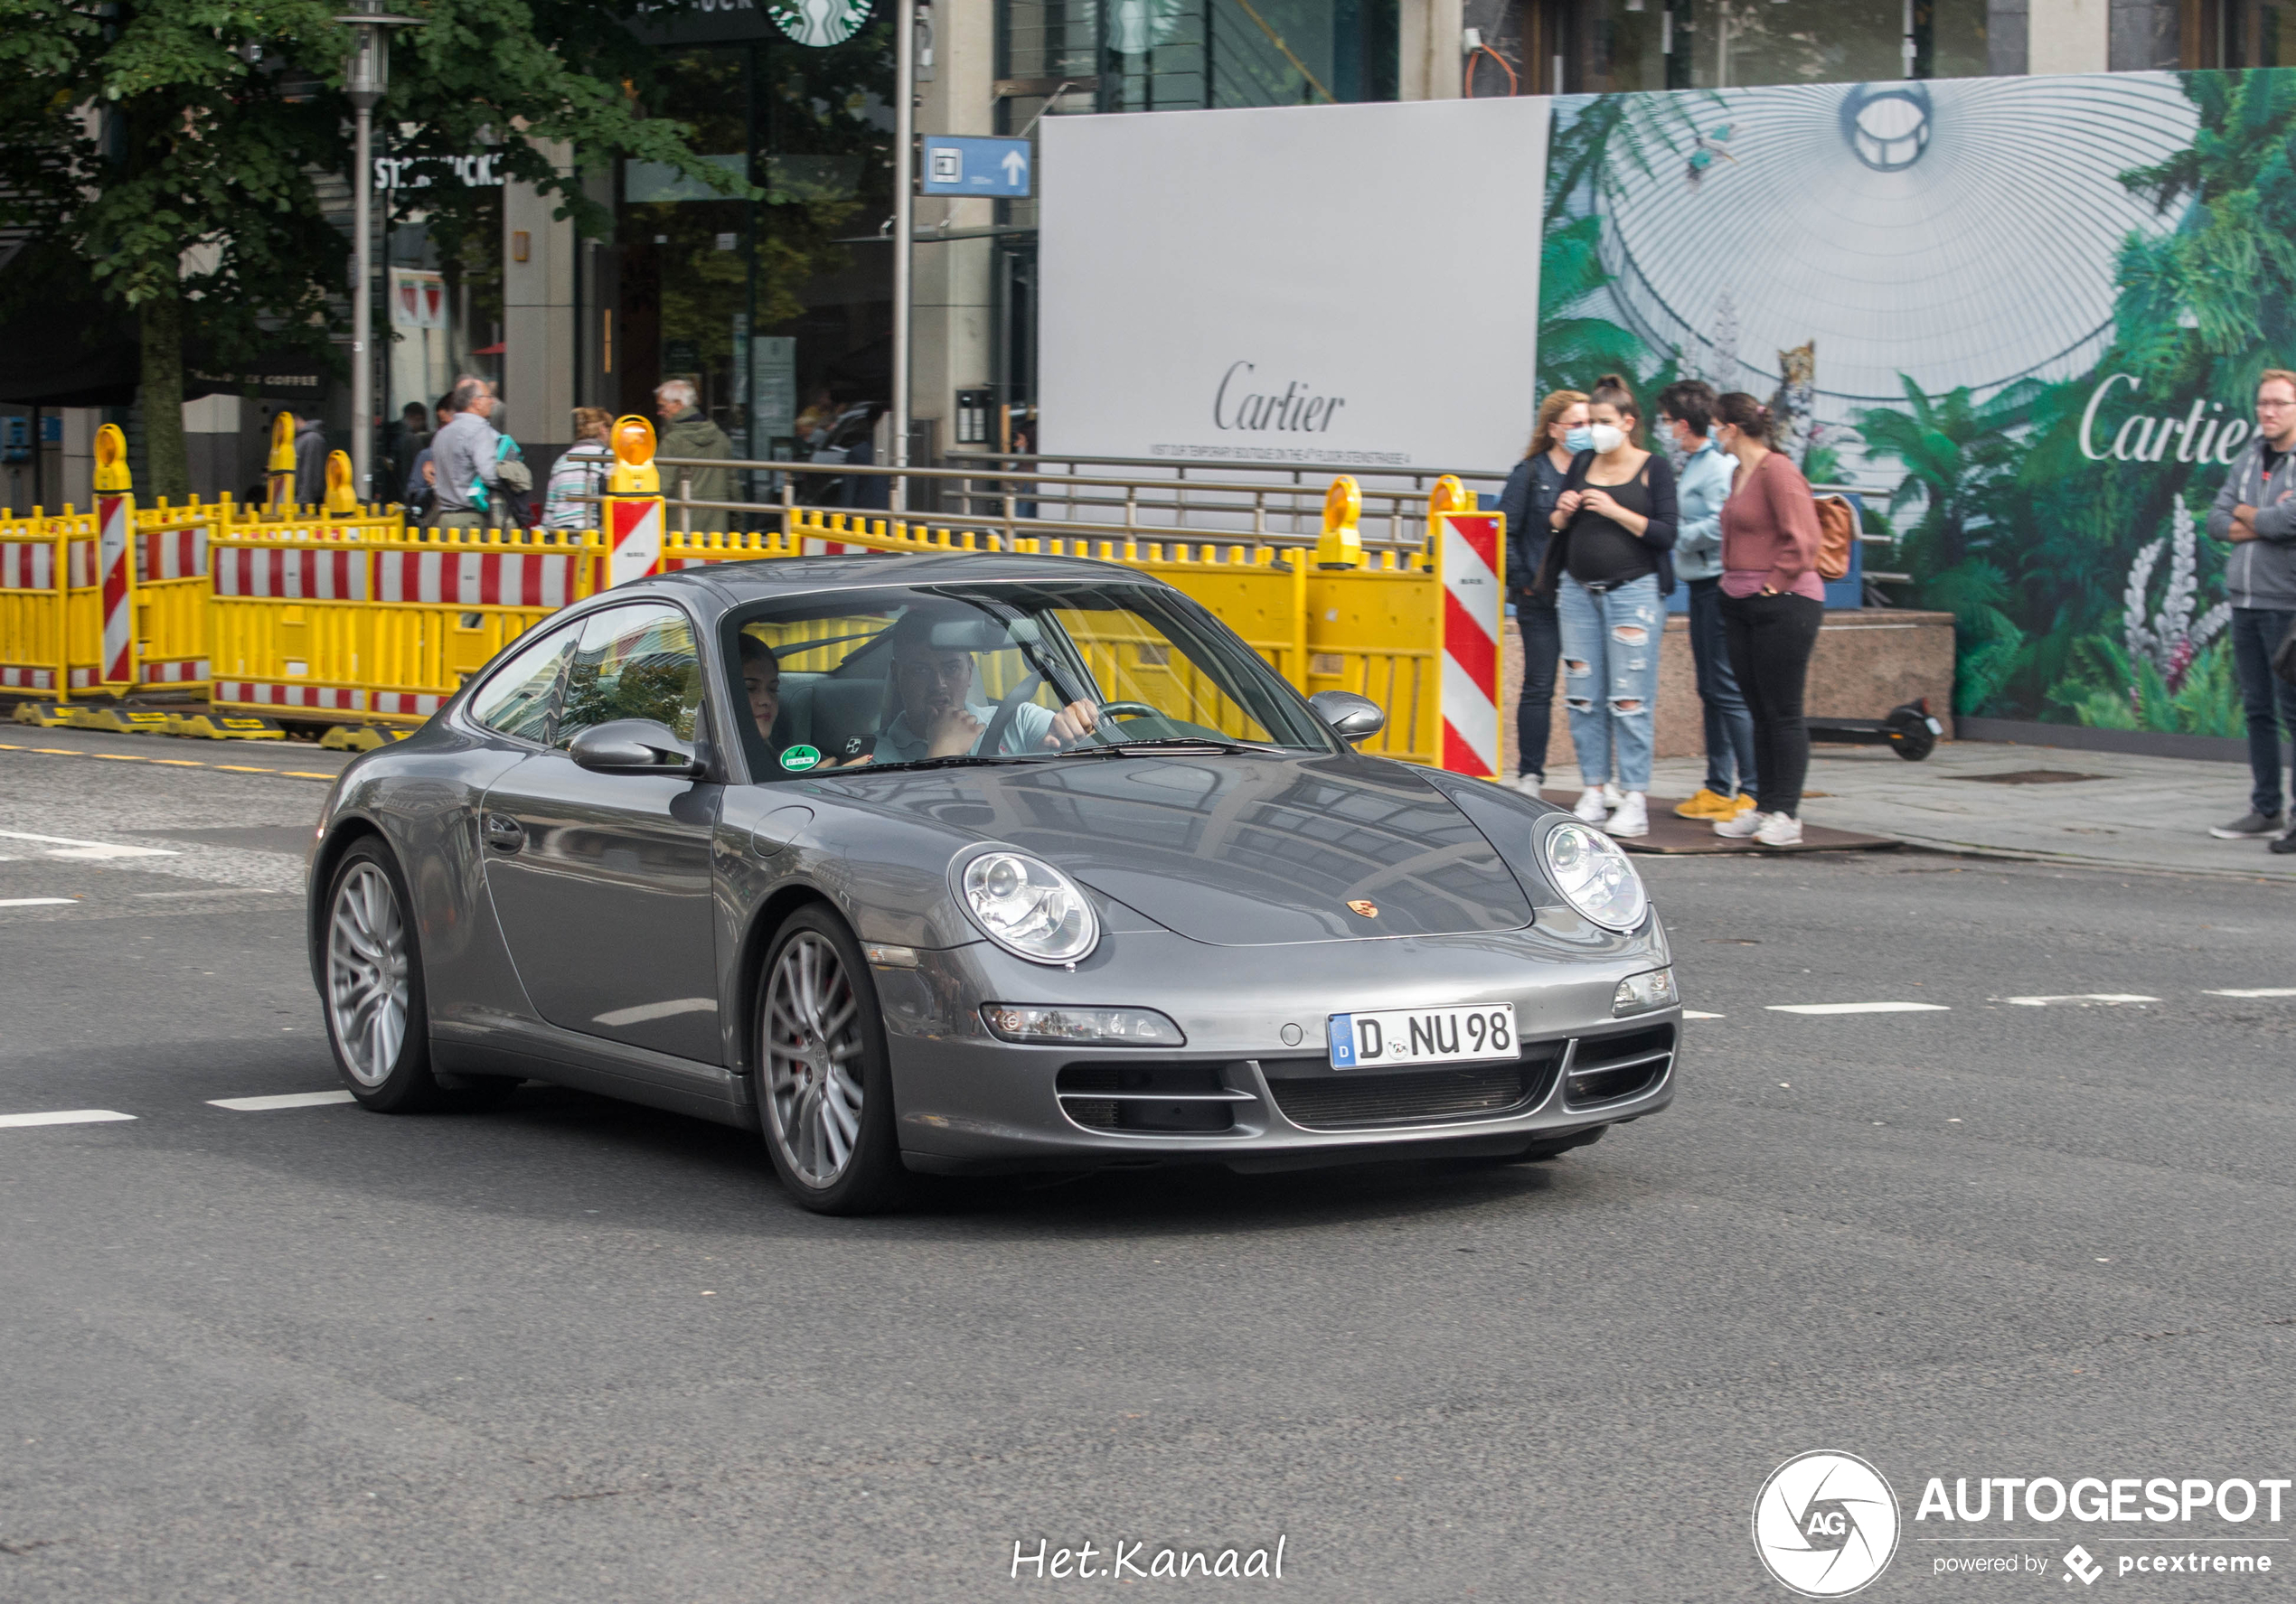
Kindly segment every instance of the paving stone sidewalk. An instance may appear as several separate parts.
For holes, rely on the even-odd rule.
[[[1920,763],[1907,763],[1885,747],[1815,746],[1803,817],[1811,822],[1896,838],[1913,845],[2095,867],[2296,881],[2296,855],[2272,856],[2263,841],[2221,841],[2207,836],[2207,828],[2245,812],[2250,777],[2244,764],[2153,757],[2008,743],[1951,742]],[[1679,798],[1698,788],[1704,775],[1703,759],[1662,759],[1655,765],[1653,794]],[[2037,771],[2084,778],[2011,784],[1981,778]]]

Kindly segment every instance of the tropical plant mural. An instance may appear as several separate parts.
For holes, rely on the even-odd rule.
[[[2121,190],[2143,203],[2153,226],[2127,232],[2112,264],[2112,318],[2101,348],[2081,371],[2017,379],[1989,389],[1928,389],[1901,372],[1902,399],[1856,409],[1846,426],[1819,424],[1794,443],[1813,482],[1852,472],[1867,488],[1868,521],[1897,539],[1893,563],[1914,581],[1891,600],[1953,614],[1958,634],[1957,712],[2225,736],[2241,731],[2219,583],[2228,549],[2205,532],[2206,511],[2254,421],[2250,402],[2262,368],[2296,366],[2296,69],[2176,74],[2195,126],[2184,149],[2119,174]],[[1541,385],[1551,388],[1614,368],[1650,384],[1700,368],[1736,332],[1722,324],[1656,350],[1616,316],[1619,288],[1604,267],[1605,174],[1631,164],[1678,162],[1716,150],[1713,96],[1604,96],[1603,115],[1559,110],[1543,260]],[[1790,352],[1777,364],[1753,361],[1792,409]],[[1999,273],[2024,272],[2028,264],[2002,259]]]

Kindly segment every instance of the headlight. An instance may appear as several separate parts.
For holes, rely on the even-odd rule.
[[[1671,1007],[1679,1000],[1670,969],[1662,969],[1630,976],[1620,981],[1614,992],[1614,1017],[1625,1017]]]
[[[1081,891],[1057,868],[1031,857],[1008,851],[991,851],[975,858],[962,871],[959,899],[973,922],[995,943],[1029,961],[1051,964],[1074,963],[1092,952],[1098,937],[1096,918]]]
[[[1572,905],[1595,923],[1623,933],[1641,925],[1649,906],[1642,884],[1624,852],[1607,837],[1581,823],[1571,821],[1554,826],[1545,836],[1543,849],[1550,877]]]
[[[1172,1019],[1155,1010],[1115,1008],[1080,1008],[988,1002],[981,1007],[981,1018],[993,1034],[1005,1040],[1060,1045],[1087,1042],[1122,1046],[1184,1046],[1184,1035]]]

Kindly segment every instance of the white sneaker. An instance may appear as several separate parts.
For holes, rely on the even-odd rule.
[[[1802,825],[1798,817],[1779,811],[1768,814],[1754,834],[1754,839],[1763,846],[1782,847],[1802,844]]]
[[[1650,831],[1645,794],[1641,793],[1626,793],[1621,803],[1604,828],[1606,833],[1614,838],[1632,838],[1646,836]]]
[[[1716,821],[1712,828],[1717,836],[1727,839],[1744,839],[1755,836],[1769,816],[1756,810],[1749,810],[1730,819]]]
[[[1527,774],[1516,776],[1510,783],[1511,789],[1534,799],[1541,798],[1544,783],[1543,775]]]
[[[1582,793],[1573,810],[1576,816],[1584,822],[1594,825],[1602,825],[1609,811],[1601,788],[1589,788]]]
[[[1607,807],[1614,811],[1621,807],[1624,802],[1625,795],[1615,783],[1605,782],[1602,788],[1604,800]]]

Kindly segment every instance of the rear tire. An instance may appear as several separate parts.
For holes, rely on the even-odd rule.
[[[821,1214],[847,1215],[885,1212],[907,1199],[908,1177],[900,1161],[887,1043],[871,977],[856,938],[834,913],[818,903],[794,911],[776,934],[758,980],[756,1065],[760,1120],[767,1152],[781,1182],[801,1206]]]
[[[323,1012],[339,1074],[357,1102],[372,1111],[391,1113],[421,1112],[442,1106],[447,1098],[432,1074],[422,969],[409,897],[393,855],[372,837],[351,846],[337,867],[329,888],[323,963]]]

